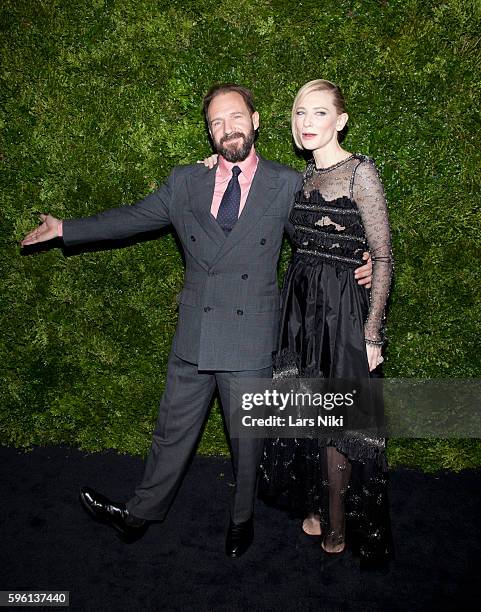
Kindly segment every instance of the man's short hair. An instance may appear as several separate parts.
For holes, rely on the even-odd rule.
[[[255,113],[255,106],[252,92],[244,86],[233,83],[220,83],[222,84],[217,84],[210,88],[204,97],[203,102],[203,113],[207,124],[209,123],[208,118],[208,109],[211,102],[217,95],[233,92],[240,94],[243,98],[251,114]]]

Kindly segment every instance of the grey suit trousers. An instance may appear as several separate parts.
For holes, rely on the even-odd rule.
[[[230,383],[235,377],[271,378],[272,367],[256,370],[219,372],[215,371],[199,371],[197,365],[184,361],[172,351],[169,358],[166,387],[160,402],[159,413],[142,480],[136,489],[134,497],[127,502],[127,509],[134,516],[150,520],[163,520],[174,498],[194,449],[216,386],[218,386],[226,423],[229,430],[231,412]],[[257,475],[264,439],[231,438],[232,457],[236,484],[231,506],[231,517],[236,524],[249,519],[253,511]]]

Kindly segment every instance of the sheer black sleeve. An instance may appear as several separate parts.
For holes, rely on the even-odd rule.
[[[353,198],[360,212],[373,265],[372,282],[369,313],[365,325],[365,339],[377,342],[382,341],[385,312],[385,308],[389,293],[393,266],[390,232],[385,194],[377,169],[371,160],[364,160],[356,167],[352,188]]]

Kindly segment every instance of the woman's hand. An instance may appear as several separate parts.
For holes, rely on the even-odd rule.
[[[197,161],[197,163],[203,163],[207,168],[211,169],[217,164],[218,154],[212,154],[211,156],[206,158],[203,160]]]
[[[366,343],[366,348],[367,356],[369,367],[369,372],[373,371],[377,366],[381,364],[384,360],[382,356],[382,347]]]

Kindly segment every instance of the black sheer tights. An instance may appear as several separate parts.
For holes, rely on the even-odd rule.
[[[341,552],[345,546],[345,533],[346,529],[345,510],[345,499],[351,475],[351,465],[348,459],[334,447],[330,446],[323,449],[322,463],[324,498],[324,507],[317,511],[309,514],[302,525],[305,532],[314,535],[321,531],[323,548],[328,552]]]

